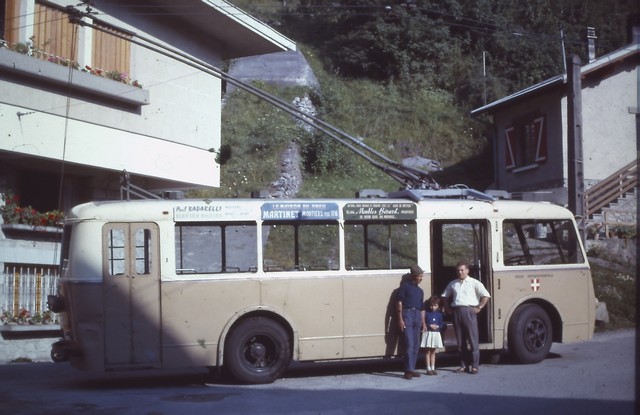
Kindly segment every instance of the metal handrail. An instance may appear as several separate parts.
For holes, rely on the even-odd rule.
[[[131,200],[132,195],[137,197],[141,199],[161,199],[161,197],[142,188],[131,183],[130,178],[130,174],[124,169],[121,176],[120,191],[121,200]]]

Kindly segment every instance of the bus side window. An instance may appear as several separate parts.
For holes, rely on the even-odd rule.
[[[257,232],[257,226],[254,224],[243,224],[237,225],[236,224],[224,226],[224,272],[257,272],[257,250],[256,246]]]
[[[228,272],[257,272],[257,252],[256,245],[257,231],[254,223],[235,223],[231,224],[219,223],[178,223],[175,228],[176,273],[180,275],[185,274],[217,273]]]
[[[302,223],[298,222],[281,223],[275,222],[265,222],[263,229],[264,246],[263,253],[263,267],[266,272],[283,271],[306,271],[335,270],[339,269],[339,235],[337,222],[307,222]]]
[[[523,237],[521,233],[521,226],[513,222],[509,222],[505,221],[503,224],[503,256],[505,265],[527,265],[529,261],[523,245]]]
[[[576,242],[577,235],[572,222],[568,220],[511,220],[503,222],[503,240],[504,264],[511,266],[583,263],[584,261],[581,251],[571,244]]]
[[[347,270],[370,269],[401,269],[408,268],[413,264],[417,263],[417,239],[416,226],[414,222],[345,222],[345,257]]]

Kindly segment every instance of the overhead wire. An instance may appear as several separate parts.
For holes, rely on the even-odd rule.
[[[59,211],[64,211],[63,200],[65,181],[65,177],[66,155],[69,126],[71,106],[71,95],[67,93],[66,101],[64,127],[62,151],[58,195],[58,202],[57,206]],[[73,29],[74,32],[71,39],[71,55],[75,56],[77,44],[78,26],[74,26]],[[67,88],[72,89],[74,69],[72,65],[68,65],[68,75]],[[53,249],[53,263],[58,263],[58,249]]]
[[[139,35],[135,35],[141,42],[132,40],[127,36],[123,36],[77,19],[80,24],[123,39],[160,53],[159,48],[171,51],[164,54],[195,68],[215,76],[229,83],[256,95],[279,108],[288,112],[295,117],[328,135],[353,151],[360,153],[359,148],[364,150],[373,155],[359,154],[370,162],[388,173],[398,181],[406,185],[410,182],[423,186],[427,183],[431,182],[436,185],[428,172],[400,165],[351,136],[331,125],[317,118],[303,112],[290,104],[247,83],[237,80],[218,68],[174,49],[170,49],[158,42],[154,42]],[[460,22],[439,20],[445,25],[477,31],[486,34],[498,32],[508,32],[536,40],[545,40],[551,36],[532,32],[508,30],[494,24],[473,19],[454,15],[431,9],[424,9],[429,13],[457,20]],[[173,12],[155,12],[133,13],[137,15],[164,15],[179,16],[193,14],[188,11],[192,6],[178,4],[171,2],[167,5]],[[331,5],[333,6],[306,6],[310,8],[323,9],[351,9],[358,8],[375,10],[378,16],[380,10],[388,11],[388,7],[363,5],[355,6]],[[130,4],[117,6],[124,8],[152,9],[158,6],[135,4]],[[84,17],[92,17],[99,13],[93,12],[84,14],[71,6],[66,11],[74,10]],[[228,14],[233,15],[236,9],[239,16],[241,12],[236,6],[223,6],[232,9]],[[388,166],[381,165],[378,159],[384,161]],[[553,41],[557,41],[557,36],[553,36]],[[366,15],[375,15],[372,11]],[[572,43],[565,38],[565,42]]]
[[[65,173],[66,158],[67,142],[70,116],[71,102],[71,95],[67,94],[66,98],[65,113],[64,127],[62,151],[60,171],[60,182],[58,192],[58,198],[57,205],[59,211],[64,211],[63,202],[64,181]],[[73,30],[75,32],[71,38],[71,55],[75,57],[75,52],[77,45],[76,41],[77,37],[78,26],[74,26]],[[73,82],[74,69],[72,65],[68,65],[68,72],[67,85],[70,89]],[[42,45],[36,45],[34,39],[30,38],[32,44],[28,47],[32,50],[37,50],[37,53],[44,53],[44,51],[37,48]],[[45,20],[39,22],[39,24],[55,22],[67,18],[67,16]],[[59,249],[53,249],[53,264],[58,264],[58,259]],[[19,19],[23,16],[35,15],[40,12],[35,12],[16,17]],[[28,25],[15,27],[14,29],[20,29],[30,26]],[[61,240],[54,243],[61,244]]]
[[[322,132],[346,147],[358,154],[374,166],[383,171],[407,188],[440,188],[428,172],[412,167],[402,165],[392,160],[343,131],[328,123],[299,109],[291,104],[248,83],[242,81],[228,74],[215,66],[187,54],[144,36],[136,34],[132,37],[126,36],[109,30],[103,27],[86,22],[83,17],[92,18],[93,14],[83,13],[76,9],[69,9],[73,23],[109,34],[173,59],[177,61],[216,77],[253,94],[305,123]]]
[[[455,27],[469,30],[482,35],[493,35],[497,33],[503,33],[536,42],[541,41],[558,42],[558,34],[539,33],[521,28],[512,28],[468,17],[461,16],[430,8],[421,8],[419,11],[446,18],[449,20],[438,20],[438,22],[450,27]],[[131,3],[115,6],[122,9],[144,9],[148,10],[130,14],[140,16],[174,16],[172,17],[195,15],[202,13],[192,6],[174,2],[167,2],[161,6],[136,3]],[[352,15],[359,16],[379,16],[383,13],[389,13],[398,8],[407,6],[402,4],[390,6],[386,5],[346,5],[333,4],[329,5],[313,5],[303,6],[307,9],[326,10],[326,13],[313,13],[314,16],[325,15],[336,15],[343,10],[366,9],[372,10],[368,12],[358,11]],[[567,24],[563,23],[565,29],[564,44],[587,45],[587,40],[573,39],[566,35],[569,30]],[[225,12],[230,16],[245,16],[244,11],[233,5],[220,5],[221,8],[231,10]],[[309,13],[297,11],[289,11],[285,13],[280,13],[279,16],[301,16]],[[598,46],[605,49],[613,47],[600,41]],[[276,6],[263,5],[262,8],[276,8]],[[155,9],[159,11],[147,11]]]
[[[58,200],[58,208],[62,211],[64,210],[62,204],[63,198],[64,180],[68,131],[71,106],[71,95],[67,94],[66,100],[65,117],[63,140],[63,148],[61,160],[60,182]],[[76,24],[73,28],[74,33],[71,39],[71,51],[72,55],[75,55],[77,44],[78,27]],[[73,76],[74,70],[72,65],[69,65],[68,78],[68,88],[71,89],[73,82]]]
[[[522,38],[527,38],[533,41],[543,40],[553,42],[558,38],[556,34],[540,33],[534,31],[498,25],[493,23],[429,8],[421,7],[418,11],[449,19],[438,21],[449,26],[463,28],[482,34],[492,34],[498,32],[517,35]],[[344,5],[332,3],[330,4],[300,6],[306,9],[323,10],[324,13],[313,12],[313,16],[320,16],[337,15],[347,10],[359,10],[351,15],[358,16],[378,16],[390,13],[399,8],[410,9],[416,7],[404,4],[386,5]],[[129,14],[140,16],[171,16],[175,17],[201,14],[200,10],[191,5],[171,1],[167,1],[159,6],[139,3],[130,3],[113,6],[122,9],[139,9],[143,11],[137,12],[128,11]],[[225,13],[230,16],[246,16],[245,12],[235,5],[219,5],[221,9],[226,9]],[[297,10],[290,10],[277,15],[282,16],[302,16],[310,13]],[[587,44],[585,40],[571,39],[565,36],[565,42],[572,44]],[[271,8],[275,9],[280,6],[261,5],[259,9]],[[565,28],[569,27],[565,24]]]

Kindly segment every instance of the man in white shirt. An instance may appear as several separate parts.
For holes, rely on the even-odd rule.
[[[453,310],[454,327],[458,344],[458,349],[460,360],[460,367],[454,372],[463,373],[468,370],[472,374],[477,374],[479,363],[479,337],[477,319],[477,315],[486,305],[490,297],[489,293],[480,281],[469,276],[469,265],[464,262],[459,262],[456,267],[458,278],[450,282],[442,294],[445,312],[449,313]]]

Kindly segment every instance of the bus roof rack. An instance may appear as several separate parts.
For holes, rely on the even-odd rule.
[[[127,170],[123,170],[121,174],[120,187],[120,194],[121,200],[131,200],[131,197],[134,196],[140,199],[162,199],[162,197],[133,184],[131,182],[130,174]]]
[[[471,199],[487,201],[492,201],[496,199],[493,196],[473,189],[465,188],[447,188],[445,189],[404,189],[397,191],[388,193],[388,197],[393,198],[404,198],[416,201],[433,198],[458,199]]]
[[[444,199],[471,199],[487,201],[493,201],[497,198],[490,194],[481,192],[462,185],[457,185],[452,187],[444,189],[401,189],[397,191],[390,192],[386,192],[380,189],[364,189],[356,193],[356,198],[396,198],[409,199],[416,202],[425,199],[443,198]]]
[[[356,198],[386,198],[388,193],[381,189],[363,189],[358,192],[356,192]]]

